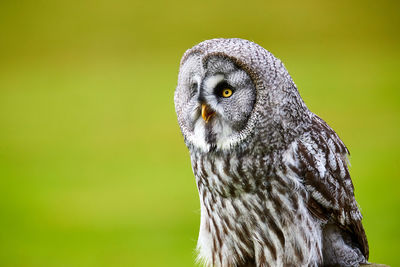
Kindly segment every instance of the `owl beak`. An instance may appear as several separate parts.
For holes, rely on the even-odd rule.
[[[208,105],[204,104],[202,104],[201,112],[202,116],[203,120],[204,118],[205,123],[208,123],[212,116],[213,117],[215,115],[215,111],[212,110]]]

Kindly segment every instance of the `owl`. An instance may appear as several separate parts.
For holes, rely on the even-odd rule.
[[[354,189],[348,169],[348,150],[336,133],[320,118],[309,110],[300,96],[295,84],[281,61],[256,43],[235,38],[206,40],[186,51],[181,61],[174,101],[179,125],[190,154],[192,168],[199,193],[201,217],[197,249],[199,261],[208,266],[357,266],[367,262],[369,254],[367,239],[361,222],[362,217],[354,196]]]

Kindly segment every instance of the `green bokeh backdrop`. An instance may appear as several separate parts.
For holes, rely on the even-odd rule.
[[[295,81],[309,108],[327,121],[339,134],[351,151],[351,172],[356,189],[356,196],[364,215],[364,223],[370,244],[371,261],[400,266],[398,253],[400,232],[399,159],[400,142],[399,1],[219,1],[95,1],[91,0],[77,1],[13,1],[1,0],[0,5],[0,266],[193,266],[199,222],[199,203],[188,154],[177,125],[173,102],[180,57],[186,49],[203,40],[218,37],[240,37],[255,41],[282,59]]]

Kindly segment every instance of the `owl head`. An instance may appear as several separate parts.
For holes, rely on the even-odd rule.
[[[253,140],[255,136],[268,135],[264,140],[272,144],[279,135],[278,130],[287,129],[291,131],[299,125],[307,110],[291,78],[282,63],[270,53],[255,43],[246,40],[234,38],[236,39],[215,39],[205,41],[186,51],[181,61],[177,87],[175,93],[175,106],[179,124],[187,145],[191,149],[198,149],[205,152],[231,150],[239,144],[247,143]]]

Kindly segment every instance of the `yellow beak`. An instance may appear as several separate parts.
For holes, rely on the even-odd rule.
[[[202,113],[202,117],[207,124],[210,119],[215,113],[215,111],[214,111],[207,105],[206,104],[202,104],[201,113]]]

